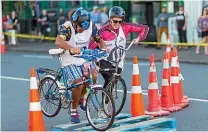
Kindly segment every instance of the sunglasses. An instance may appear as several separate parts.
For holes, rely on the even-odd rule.
[[[113,23],[117,24],[117,23],[121,24],[123,21],[112,20],[113,22]]]

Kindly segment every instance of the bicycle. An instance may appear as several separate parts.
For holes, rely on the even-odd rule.
[[[111,95],[107,90],[102,88],[102,85],[97,84],[93,84],[92,77],[91,65],[95,60],[103,57],[106,56],[106,52],[99,50],[89,50],[87,49],[83,50],[82,48],[82,51],[80,55],[76,56],[82,58],[86,60],[86,62],[90,63],[90,66],[88,70],[89,75],[89,79],[87,79],[83,77],[83,81],[76,84],[69,83],[67,80],[66,74],[63,68],[61,67],[58,71],[46,68],[39,68],[35,71],[37,71],[38,78],[40,81],[39,86],[39,90],[41,97],[41,101],[40,99],[42,110],[44,115],[48,117],[54,117],[59,113],[61,108],[68,109],[70,114],[71,103],[72,105],[72,99],[70,93],[68,92],[82,84],[88,82],[90,83],[89,88],[87,88],[87,91],[84,97],[86,98],[86,116],[89,123],[94,129],[100,131],[104,131],[111,127],[114,121],[115,115],[115,105],[113,99]],[[55,55],[58,56],[60,61],[62,60],[61,55],[68,51],[61,49],[52,49],[48,51],[51,55]],[[52,108],[48,109],[47,108],[46,106],[50,106],[53,105],[56,107],[55,111],[51,112]],[[105,103],[106,101],[104,100],[108,100],[110,102],[110,106],[108,103],[108,108],[103,108],[107,105]],[[44,86],[46,85],[50,87],[48,88],[47,88],[45,94],[44,91]],[[44,105],[44,98],[49,104],[50,105]],[[44,74],[44,76],[41,80],[41,74]],[[101,114],[105,114],[105,117],[102,117]],[[59,83],[63,80],[63,84]],[[93,115],[90,115],[91,110]],[[93,116],[95,116],[95,119],[93,119]],[[104,98],[99,98],[102,96]],[[107,123],[103,125],[102,123]],[[55,85],[55,89],[53,89],[54,87]],[[92,111],[94,109],[94,112]]]
[[[124,80],[118,72],[119,63],[126,58],[125,57],[125,56],[127,52],[130,48],[134,42],[133,40],[127,48],[122,47],[117,45],[117,34],[115,32],[108,29],[105,29],[108,31],[114,33],[116,39],[115,44],[117,48],[114,52],[119,52],[120,54],[120,58],[116,58],[118,59],[116,61],[110,60],[110,62],[114,63],[114,67],[116,68],[107,68],[101,69],[100,67],[99,72],[101,73],[105,73],[112,72],[113,74],[109,81],[110,82],[106,85],[106,89],[110,92],[113,97],[115,105],[116,110],[115,115],[118,115],[121,111],[122,110],[126,100],[127,90],[126,84]],[[118,85],[121,84],[121,88],[119,89]],[[121,97],[121,99],[123,100],[119,101]]]

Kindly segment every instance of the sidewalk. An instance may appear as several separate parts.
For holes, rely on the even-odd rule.
[[[133,45],[129,50],[126,57],[128,59],[132,59],[133,56],[138,56],[139,60],[148,60],[149,62],[149,58],[150,54],[155,54],[155,57],[156,61],[161,61],[163,57],[163,52],[165,51],[165,47],[164,47],[161,49],[149,48],[145,48],[145,46],[143,45]],[[16,46],[7,47],[7,50],[10,51],[16,51],[29,52],[40,53],[44,53],[48,54],[48,50],[54,48],[56,48],[56,46],[54,42],[44,42],[41,44],[39,44],[35,42],[23,42]],[[179,50],[179,57],[180,63],[186,63],[203,64],[207,64],[208,66],[208,56],[205,56],[204,53],[204,48],[202,49],[201,47],[201,52],[199,55],[195,54],[195,48],[191,47],[193,48],[191,48],[187,50]]]

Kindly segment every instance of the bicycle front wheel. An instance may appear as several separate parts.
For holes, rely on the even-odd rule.
[[[95,87],[97,88],[93,88],[92,92],[90,92],[86,100],[86,115],[87,119],[92,127],[96,130],[99,131],[104,131],[110,128],[114,121],[115,115],[115,105],[112,97],[109,92],[101,87]],[[107,102],[104,100],[108,100],[108,104],[106,106],[105,102]]]
[[[111,94],[113,98],[115,105],[116,113],[115,111],[115,116],[119,114],[123,108],[124,104],[125,104],[127,92],[127,88],[125,82],[121,77],[116,77],[118,78],[115,78],[111,81],[110,81],[106,87],[106,88]]]

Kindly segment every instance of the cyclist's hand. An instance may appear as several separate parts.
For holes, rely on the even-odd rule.
[[[133,42],[136,44],[137,44],[141,41],[140,40],[139,38],[135,38],[134,40],[133,38]]]
[[[80,54],[81,51],[80,48],[71,48],[70,51],[72,54]]]
[[[101,49],[103,50],[108,53],[109,53],[110,50],[105,46]]]

